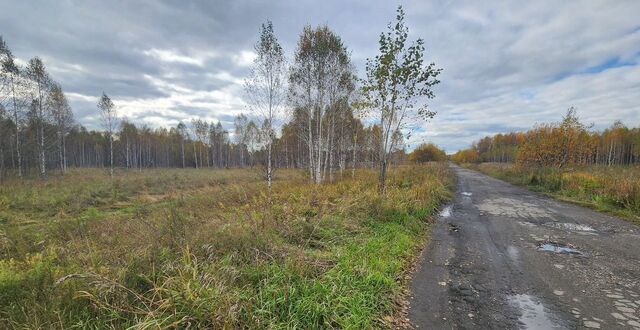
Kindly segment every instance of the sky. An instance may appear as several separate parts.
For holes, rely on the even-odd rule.
[[[537,124],[558,121],[570,106],[575,106],[582,121],[602,130],[618,119],[628,126],[640,127],[640,1],[554,1],[329,1],[44,1],[0,0],[0,33],[22,64],[35,55],[42,58],[52,78],[62,85],[74,110],[77,121],[90,128],[99,128],[97,99],[104,91],[115,101],[120,114],[134,123],[154,127],[174,125],[195,118],[221,122],[230,129],[237,114],[249,112],[244,100],[243,82],[255,55],[253,51],[261,24],[267,20],[273,21],[275,31],[287,54],[291,59],[299,35],[305,25],[329,25],[343,40],[361,77],[366,59],[376,55],[378,36],[394,18],[398,3],[404,6],[411,39],[422,38],[426,43],[426,58],[444,70],[429,106],[438,115],[428,122],[413,122],[414,131],[407,143],[410,149],[423,142],[432,142],[452,153],[487,135],[525,130]]]

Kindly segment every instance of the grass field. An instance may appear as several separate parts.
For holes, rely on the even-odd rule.
[[[640,223],[640,167],[634,166],[595,166],[581,167],[562,171],[548,168],[536,169],[522,169],[511,164],[483,163],[478,165],[466,165],[471,168],[515,184],[527,186],[531,189],[549,194],[557,198],[593,208],[597,210],[611,213],[625,218],[636,223]]]
[[[387,197],[376,194],[376,173],[358,171],[355,178],[320,186],[310,185],[303,171],[279,170],[270,204],[266,194],[265,185],[257,172],[248,170],[154,170],[120,173],[113,182],[100,170],[76,170],[64,177],[45,181],[8,182],[0,187],[0,328],[306,328],[366,328],[390,326],[390,319],[402,300],[403,277],[428,233],[429,220],[435,209],[450,196],[453,175],[444,164],[396,168],[391,173]]]

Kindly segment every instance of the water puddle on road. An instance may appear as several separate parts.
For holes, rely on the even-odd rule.
[[[442,218],[447,218],[451,216],[452,214],[452,205],[448,205],[440,211],[439,216]]]
[[[547,308],[544,307],[540,301],[531,295],[523,294],[519,294],[509,297],[510,303],[520,311],[521,315],[518,320],[521,324],[521,329],[541,330],[544,329],[564,329],[554,318]]]
[[[585,253],[573,248],[555,243],[545,243],[538,246],[538,250],[548,252],[550,252],[562,254],[568,254],[572,255],[585,256]]]
[[[468,197],[472,196],[472,193],[470,192],[462,192],[461,194],[466,197]]]

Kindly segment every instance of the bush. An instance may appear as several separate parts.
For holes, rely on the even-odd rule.
[[[431,143],[423,143],[417,147],[414,151],[409,154],[408,159],[411,163],[424,163],[434,161],[445,161],[447,158],[445,151],[439,148],[435,145]]]

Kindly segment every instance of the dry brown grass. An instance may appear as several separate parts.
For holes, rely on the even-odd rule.
[[[263,182],[257,172],[246,170],[211,171],[175,170],[123,173],[112,183],[104,173],[96,171],[74,171],[64,178],[56,178],[44,184],[37,182],[20,182],[0,188],[0,220],[4,247],[0,268],[0,324],[9,327],[125,327],[268,328],[301,327],[307,328],[384,326],[383,316],[392,313],[394,298],[401,294],[398,278],[407,267],[406,262],[424,237],[428,217],[449,194],[451,174],[443,164],[396,168],[391,173],[387,196],[377,195],[375,173],[362,170],[355,177],[320,186],[310,184],[302,171],[279,170],[270,204]]]

